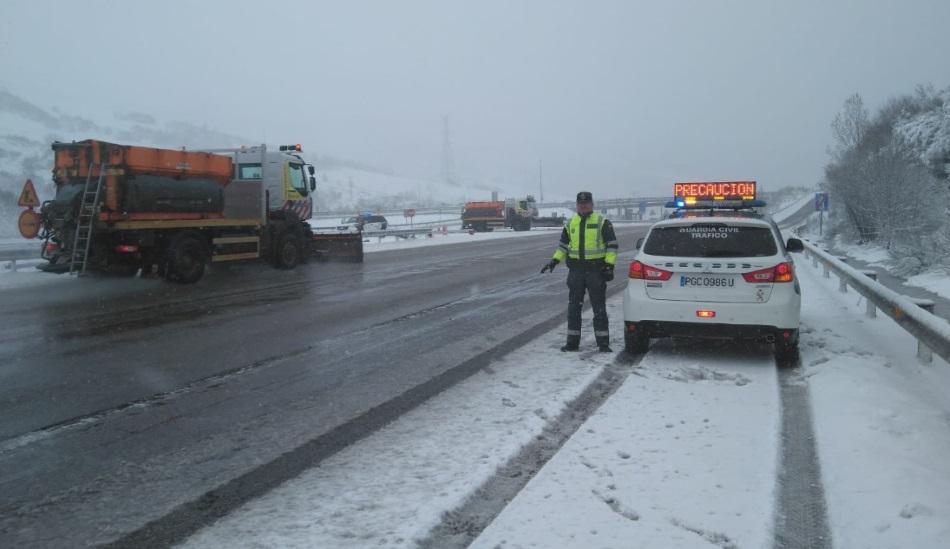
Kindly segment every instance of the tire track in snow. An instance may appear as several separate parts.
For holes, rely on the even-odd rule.
[[[464,548],[469,546],[506,506],[563,446],[572,436],[624,382],[643,355],[632,357],[623,352],[617,354],[614,364],[605,368],[575,399],[565,405],[564,410],[544,428],[543,432],[532,443],[525,446],[477,489],[474,494],[458,507],[446,513],[441,524],[435,527],[425,539],[419,540],[417,546],[424,549]],[[639,520],[639,515],[635,511],[629,510],[612,498],[604,498],[597,494],[613,511],[630,520]]]
[[[800,358],[796,356],[777,360],[781,403],[781,449],[777,483],[777,495],[774,524],[774,546],[778,549],[831,549],[832,541],[827,516],[827,510],[821,476],[821,470],[816,448],[808,386],[802,375]]]

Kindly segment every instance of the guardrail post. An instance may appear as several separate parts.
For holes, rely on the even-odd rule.
[[[876,318],[876,313],[877,309],[873,301],[865,297],[866,301],[866,316],[870,318]],[[877,273],[874,271],[861,271],[864,275],[877,282]]]
[[[931,364],[933,360],[933,351],[928,347],[918,338],[917,356],[920,361],[925,364]],[[910,298],[911,301],[926,311],[932,314],[934,313],[935,304],[933,300],[928,299]]]
[[[17,266],[16,259],[11,259],[10,262],[10,267],[11,272],[17,272]]]
[[[845,279],[843,276],[839,276],[839,292],[843,293],[847,293],[847,284]],[[838,256],[838,259],[844,263],[847,263],[847,257],[843,256]]]

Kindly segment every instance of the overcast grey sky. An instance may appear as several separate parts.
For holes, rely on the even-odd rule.
[[[242,2],[3,0],[0,4],[0,86],[41,106],[96,118],[115,112],[142,111],[163,120],[187,120],[267,143],[302,142],[306,150],[363,160],[410,175],[437,177],[441,168],[441,115],[450,113],[456,170],[460,176],[496,184],[507,190],[536,188],[538,159],[543,158],[546,194],[567,197],[582,187],[602,196],[669,192],[673,180],[757,179],[764,188],[815,184],[826,160],[830,121],[849,93],[860,92],[873,109],[892,95],[910,92],[917,83],[950,86],[950,0],[913,1],[579,2],[432,1]]]

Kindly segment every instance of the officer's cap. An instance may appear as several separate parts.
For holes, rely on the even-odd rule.
[[[591,202],[593,201],[591,192],[586,191],[582,191],[577,194],[576,200],[578,203],[585,202]]]

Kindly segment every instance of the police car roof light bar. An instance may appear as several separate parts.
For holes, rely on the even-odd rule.
[[[766,207],[766,202],[758,199],[754,200],[699,200],[687,203],[682,197],[675,197],[674,200],[666,203],[665,207],[681,210],[700,209],[724,209],[735,210],[762,207]]]

